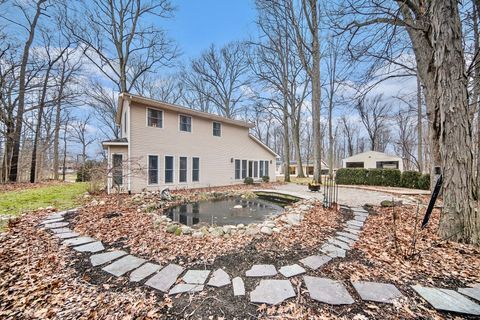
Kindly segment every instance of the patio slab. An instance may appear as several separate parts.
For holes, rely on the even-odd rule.
[[[210,270],[188,270],[182,278],[182,279],[185,283],[192,284],[197,284],[199,285],[204,284],[210,273]]]
[[[435,309],[440,310],[452,312],[471,315],[480,315],[480,306],[459,293],[453,290],[429,287],[425,287],[418,285],[411,286],[418,294],[435,308]]]
[[[261,280],[259,285],[250,293],[250,298],[251,302],[256,303],[264,303],[273,305],[281,303],[287,299],[291,298],[296,296],[292,285],[289,280]]]
[[[212,273],[212,276],[207,284],[207,285],[215,287],[222,287],[230,284],[231,283],[230,276],[222,269],[218,269]]]
[[[170,295],[173,295],[183,293],[187,293],[185,292],[191,293],[203,291],[204,287],[203,285],[188,284],[182,283],[180,284],[178,284],[172,288],[169,292]]]
[[[346,255],[346,250],[345,250],[334,245],[329,243],[325,243],[321,248],[321,251],[327,255],[333,258],[340,257],[344,258]]]
[[[480,286],[476,286],[478,287],[468,288],[459,288],[457,291],[462,294],[474,299],[478,301],[480,301]]]
[[[233,278],[232,281],[234,296],[244,296],[245,294],[245,287],[243,279],[240,277],[235,277],[237,278]]]
[[[90,263],[91,261],[92,266],[98,266],[109,262],[124,256],[128,254],[127,253],[123,251],[110,251],[112,252],[107,252],[99,254],[92,255],[90,258]]]
[[[184,271],[184,267],[174,264],[169,264],[148,280],[145,284],[146,285],[153,288],[165,293],[169,290],[171,286],[175,283],[180,274]]]
[[[309,292],[311,298],[317,301],[333,305],[345,305],[352,304],[355,302],[344,286],[341,282],[325,278],[314,277],[308,276],[304,276],[304,280],[307,288]]]
[[[74,247],[73,248],[74,250],[79,252],[83,252],[96,253],[105,250],[104,246],[103,246],[102,242],[98,241]]]
[[[136,257],[132,255],[128,255],[108,265],[101,269],[117,277],[119,277],[137,268],[147,261],[146,260],[141,258]]]
[[[388,303],[392,304],[395,300],[403,297],[402,293],[397,289],[394,285],[390,284],[371,282],[360,281],[356,281],[351,283],[362,299],[363,300],[384,303]]]
[[[76,246],[85,244],[98,241],[96,239],[89,237],[78,237],[76,238],[68,239],[63,241],[63,245],[64,244],[68,246]]]
[[[251,269],[246,271],[246,276],[249,277],[261,277],[274,276],[278,273],[274,265],[260,264],[258,265],[253,265]]]
[[[159,265],[148,262],[143,265],[132,271],[130,275],[130,281],[133,282],[137,282],[141,281],[159,270],[160,270],[161,266]]]
[[[316,270],[325,264],[332,260],[332,257],[325,255],[313,255],[300,260],[299,261],[299,262],[313,270]]]
[[[294,265],[289,265],[281,267],[279,270],[279,271],[283,276],[288,278],[291,277],[299,275],[305,273],[306,271],[304,268],[297,264],[292,264]]]

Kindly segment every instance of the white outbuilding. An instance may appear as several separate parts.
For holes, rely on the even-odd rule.
[[[342,168],[361,168],[372,169],[376,168],[383,169],[398,169],[403,172],[403,162],[401,157],[388,155],[382,152],[372,151],[368,151],[366,152],[360,153],[344,159],[342,161]]]

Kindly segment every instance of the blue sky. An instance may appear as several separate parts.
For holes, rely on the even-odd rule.
[[[183,53],[182,60],[190,58],[196,57],[212,43],[219,46],[231,41],[246,39],[251,35],[256,33],[255,19],[256,15],[254,3],[254,0],[173,0],[172,3],[177,9],[173,18],[164,23],[170,37],[175,39]]]

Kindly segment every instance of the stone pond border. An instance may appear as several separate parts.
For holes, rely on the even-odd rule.
[[[262,279],[279,276],[275,265],[254,264],[249,270],[244,270],[244,276],[231,279],[227,272],[221,268],[213,271],[188,269],[172,263],[164,266],[128,254],[121,250],[106,251],[102,243],[94,238],[79,235],[69,228],[69,222],[64,219],[65,213],[76,213],[78,208],[52,214],[40,222],[39,227],[50,232],[64,244],[76,251],[88,254],[91,264],[116,277],[129,276],[129,281],[138,283],[145,280],[144,285],[160,292],[172,295],[200,292],[207,286],[214,288],[232,285],[232,296],[241,297],[246,295],[243,277],[252,277],[261,279],[258,285],[250,292],[249,299],[252,303],[278,304],[297,295],[289,277],[303,274],[302,278],[311,299],[328,305],[355,304],[354,299],[343,282],[333,279],[309,276],[308,273],[319,269],[334,259],[342,259],[357,241],[369,213],[362,208],[352,207],[354,218],[346,222],[342,230],[336,232],[336,236],[330,239],[319,248],[318,254],[302,258],[296,264],[283,266],[278,270],[284,279]],[[460,288],[456,291],[437,288],[429,288],[416,285],[411,288],[436,309],[472,315],[480,315],[480,305],[472,300],[480,300],[480,286],[472,288]],[[351,285],[363,300],[390,304],[404,296],[393,284],[362,281],[352,281]]]

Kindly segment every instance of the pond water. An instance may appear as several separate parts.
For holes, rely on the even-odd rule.
[[[282,206],[273,202],[257,198],[249,200],[238,198],[226,198],[228,199],[203,201],[185,204],[170,208],[166,211],[166,215],[174,221],[178,222],[184,225],[193,226],[200,223],[210,225],[219,225],[217,226],[256,223],[262,222],[268,217],[277,215],[283,212]]]

